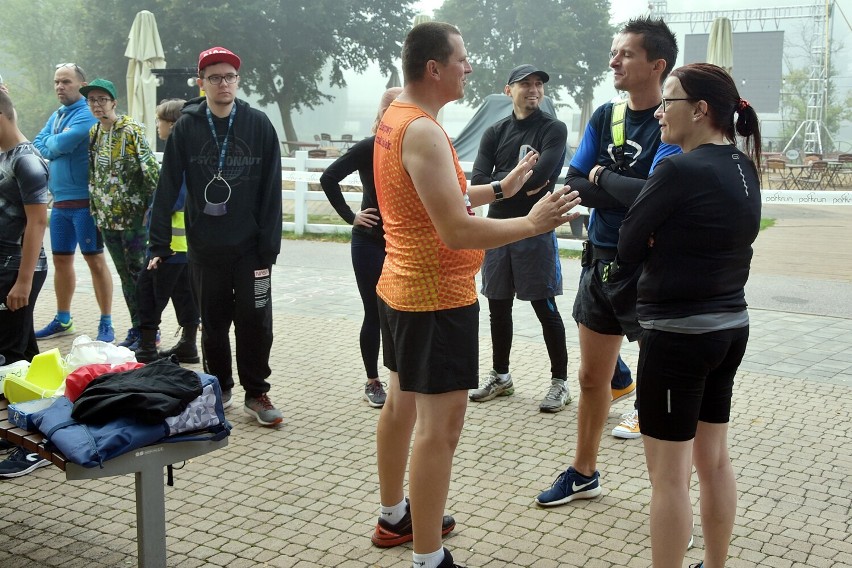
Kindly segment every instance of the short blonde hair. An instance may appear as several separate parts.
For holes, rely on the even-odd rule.
[[[402,93],[403,89],[400,87],[391,87],[384,92],[381,98],[379,108],[371,132],[376,135],[376,133],[380,122],[383,115],[389,107],[392,102]]]

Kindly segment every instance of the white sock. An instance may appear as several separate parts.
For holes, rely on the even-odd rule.
[[[393,506],[388,507],[383,505],[381,507],[381,518],[393,525],[397,524],[405,515],[407,511],[406,504],[407,504],[404,498],[401,502]]]
[[[444,558],[444,549],[442,548],[432,553],[426,554],[421,554],[413,553],[413,561],[412,568],[438,568]]]
[[[509,376],[509,373],[496,373],[497,377],[501,380],[499,381],[505,382]]]

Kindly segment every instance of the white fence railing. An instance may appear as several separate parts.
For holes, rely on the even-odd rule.
[[[351,226],[347,225],[320,223],[310,223],[308,219],[308,202],[315,201],[326,202],[327,198],[322,190],[310,190],[309,184],[318,184],[323,170],[335,160],[327,158],[308,158],[308,151],[296,151],[294,157],[282,158],[282,181],[294,182],[294,190],[282,190],[282,199],[294,201],[294,221],[282,223],[283,229],[299,235],[306,233],[347,233],[351,231]],[[575,239],[557,238],[559,248],[574,250],[582,250],[582,241]],[[353,173],[340,183],[341,185],[361,187],[361,180],[357,173]],[[356,192],[343,192],[346,201],[360,206],[361,194]],[[469,179],[473,162],[459,162]],[[487,214],[487,205],[479,208],[483,215]],[[588,210],[580,206],[579,211],[588,215]],[[567,168],[563,168],[561,179],[566,175]]]
[[[307,233],[347,233],[351,231],[351,226],[344,224],[310,223],[308,215],[308,203],[313,201],[318,202],[328,202],[325,194],[320,190],[311,190],[308,184],[319,184],[320,177],[325,168],[333,162],[334,158],[308,158],[308,151],[296,151],[294,157],[281,158],[282,172],[282,181],[294,182],[294,190],[282,190],[282,198],[293,202],[294,218],[292,222],[283,222],[282,229],[300,235]],[[765,189],[761,191],[763,204],[818,205],[852,205],[852,191],[805,191]],[[579,239],[558,238],[559,248],[575,250],[580,250],[582,245]],[[340,185],[361,187],[361,180],[357,173],[352,173]],[[347,202],[360,205],[361,195],[356,192],[343,192]],[[461,166],[470,178],[473,162],[461,162]],[[567,172],[567,168],[562,168],[559,180],[563,181]],[[482,215],[487,214],[487,205],[480,208]],[[587,216],[588,210],[581,206],[578,210]],[[162,159],[161,153],[157,153],[158,159]]]

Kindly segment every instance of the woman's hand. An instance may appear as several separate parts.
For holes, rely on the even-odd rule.
[[[368,209],[361,210],[355,213],[355,218],[353,222],[353,226],[360,226],[368,228],[371,228],[377,225],[380,218],[377,208],[366,208]]]

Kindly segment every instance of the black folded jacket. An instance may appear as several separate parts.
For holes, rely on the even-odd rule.
[[[94,424],[103,424],[121,417],[132,417],[143,423],[155,424],[169,417],[178,415],[186,408],[188,404],[202,393],[201,381],[196,372],[181,367],[168,359],[160,359],[135,370],[101,375],[90,382],[73,405],[72,417],[79,422]]]

